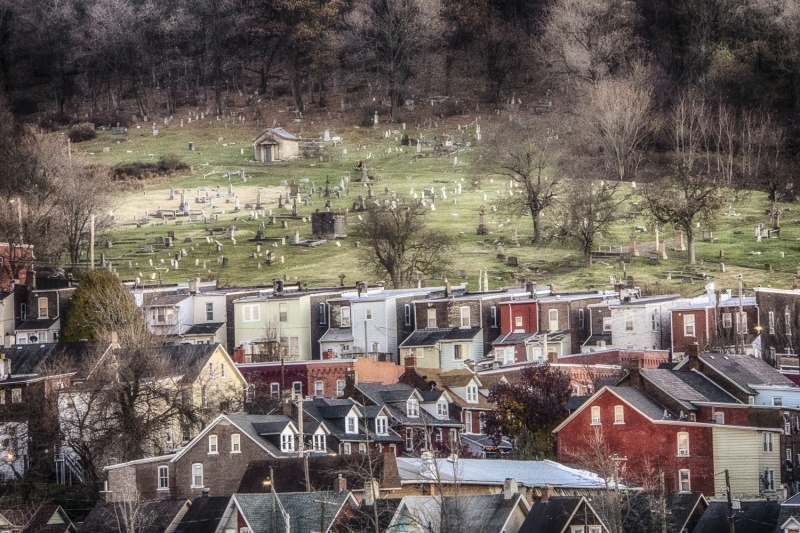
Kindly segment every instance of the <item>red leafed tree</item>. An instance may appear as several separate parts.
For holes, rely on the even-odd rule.
[[[544,364],[522,368],[518,381],[497,383],[490,388],[489,401],[495,404],[495,408],[486,415],[486,433],[492,436],[499,442],[502,435],[511,438],[515,445],[515,453],[524,458],[553,456],[555,451],[554,440],[551,431],[567,416],[566,405],[571,392],[570,379],[568,375],[548,365]]]

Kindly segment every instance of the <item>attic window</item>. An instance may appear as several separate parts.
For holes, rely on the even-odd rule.
[[[478,387],[474,384],[469,384],[466,389],[466,401],[469,403],[478,403]]]
[[[419,418],[419,405],[418,400],[414,399],[410,399],[406,402],[407,412],[407,416],[411,418]]]
[[[346,433],[351,434],[358,433],[358,421],[356,415],[348,415],[346,419]]]
[[[384,416],[380,416],[375,418],[376,434],[379,435],[388,435],[388,418]]]
[[[449,411],[447,402],[443,401],[439,401],[438,403],[437,401],[437,416],[447,418],[449,415]]]

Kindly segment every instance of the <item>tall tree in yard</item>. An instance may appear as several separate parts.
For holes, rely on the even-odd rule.
[[[554,441],[551,430],[567,416],[565,408],[571,392],[570,379],[568,375],[548,365],[539,365],[522,368],[518,381],[497,383],[490,388],[488,399],[495,404],[495,408],[489,412],[485,420],[487,434],[494,436],[497,441],[503,436],[514,438],[517,452],[524,458],[531,458],[535,455],[553,456],[555,452]]]
[[[417,205],[401,205],[395,210],[371,205],[364,214],[364,219],[356,230],[356,234],[362,243],[363,251],[360,258],[361,265],[374,271],[377,277],[381,279],[388,276],[395,288],[409,287],[413,279],[421,275],[430,275],[445,272],[450,264],[449,253],[454,249],[454,242],[447,233],[432,228],[426,223],[424,207]]]

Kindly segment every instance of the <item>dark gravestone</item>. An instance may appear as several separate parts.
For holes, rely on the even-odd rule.
[[[507,265],[510,266],[517,267],[518,265],[518,258],[515,256],[508,256],[507,259]]]

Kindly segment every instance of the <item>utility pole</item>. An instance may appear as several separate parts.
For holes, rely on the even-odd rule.
[[[733,507],[732,496],[730,486],[729,472],[728,469],[725,469],[725,478],[727,494],[728,507],[729,529],[730,533],[735,533],[735,528],[733,512]]]
[[[738,339],[737,346],[739,348],[736,353],[744,354],[744,336],[745,334],[743,326],[744,321],[743,310],[743,282],[740,278],[739,283],[739,313],[737,321],[737,327]]]

